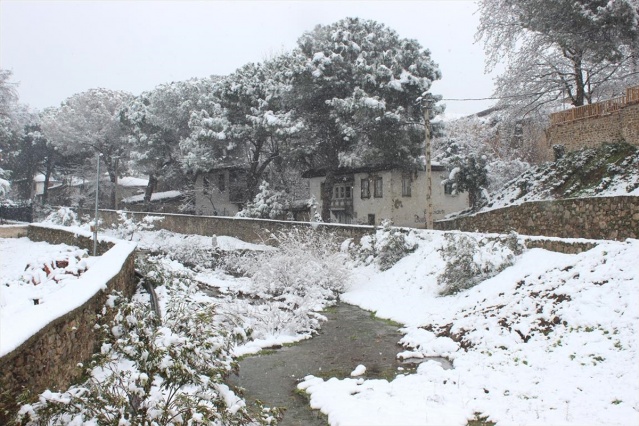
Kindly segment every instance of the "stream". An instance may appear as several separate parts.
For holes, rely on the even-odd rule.
[[[322,326],[319,334],[310,339],[274,350],[266,350],[259,354],[245,358],[240,363],[239,375],[233,375],[228,379],[233,385],[244,388],[244,395],[248,404],[253,403],[256,399],[271,407],[282,407],[286,409],[281,424],[285,426],[298,425],[327,425],[327,417],[318,410],[311,410],[307,396],[296,392],[297,383],[309,374],[326,379],[331,377],[346,378],[360,364],[366,365],[366,372],[362,378],[380,378],[391,380],[399,373],[415,372],[416,363],[398,361],[396,355],[404,349],[398,343],[402,336],[399,330],[399,325],[375,318],[371,313],[352,305],[341,303],[323,312],[328,319]],[[449,361],[441,358],[430,358],[441,362],[444,368],[451,368]]]

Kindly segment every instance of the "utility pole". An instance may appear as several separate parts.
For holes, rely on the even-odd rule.
[[[423,100],[424,123],[425,129],[425,156],[426,178],[426,194],[425,227],[427,229],[433,229],[433,214],[432,191],[432,180],[431,157],[431,140],[430,111],[430,105],[432,101],[429,96]]]
[[[99,190],[100,168],[100,155],[101,154],[97,153],[97,167],[96,186],[95,209],[93,229],[93,256],[97,256],[97,244],[98,222],[98,212]]]

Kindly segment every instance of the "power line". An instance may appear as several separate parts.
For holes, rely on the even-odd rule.
[[[443,101],[473,101],[492,100],[496,100],[516,98],[524,97],[535,96],[543,94],[544,93],[532,93],[528,94],[514,95],[508,96],[496,97],[474,98],[448,98],[440,99]]]

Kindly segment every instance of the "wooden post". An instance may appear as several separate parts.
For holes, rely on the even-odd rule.
[[[433,229],[433,214],[432,191],[432,180],[431,157],[431,130],[429,113],[430,111],[430,98],[426,98],[423,109],[424,113],[425,137],[425,150],[426,184],[426,196],[425,225],[426,229]]]

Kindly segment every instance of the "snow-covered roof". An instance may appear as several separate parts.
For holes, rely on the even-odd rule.
[[[34,182],[44,182],[45,180],[45,175],[43,174],[39,174],[35,176],[34,177]],[[57,182],[57,180],[51,176],[49,179],[49,182]]]
[[[118,183],[120,186],[127,187],[146,187],[148,184],[148,179],[139,178],[130,176],[126,176],[119,179],[118,178]]]
[[[155,201],[172,199],[182,197],[183,193],[179,191],[173,190],[174,191],[169,191],[153,193],[151,198],[151,202]],[[129,204],[138,203],[144,201],[144,194],[140,194],[122,199],[121,203]]]
[[[377,165],[372,165],[357,167],[341,167],[336,170],[336,175],[342,175],[360,173],[368,173],[384,171],[399,170],[406,169],[406,167],[394,164],[381,164]],[[325,168],[309,169],[301,175],[305,178],[322,177],[326,175],[327,169]],[[436,162],[431,162],[431,170],[438,171],[442,171],[446,170],[446,167]],[[418,168],[424,171],[424,165]]]

